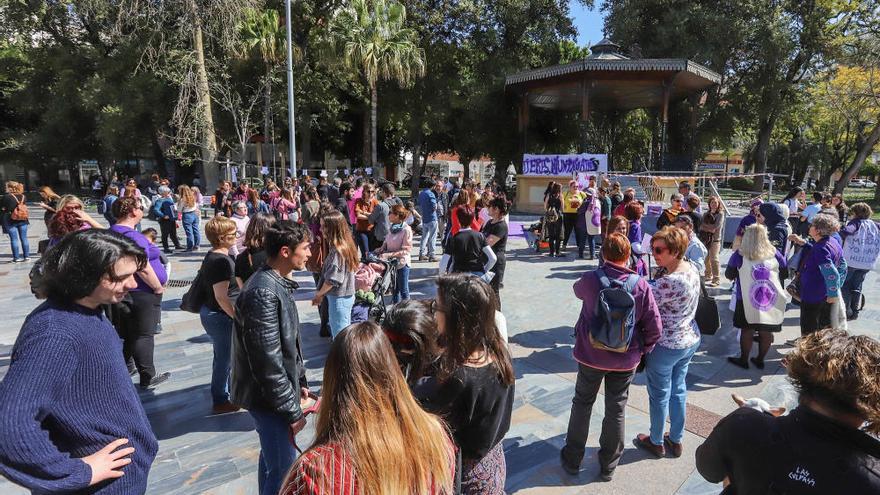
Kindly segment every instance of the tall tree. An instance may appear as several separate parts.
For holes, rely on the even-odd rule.
[[[278,69],[283,66],[286,56],[286,35],[285,30],[281,25],[281,21],[278,11],[270,9],[262,11],[254,10],[248,11],[246,19],[240,27],[243,46],[249,51],[257,53],[265,66],[263,97],[263,131],[264,139],[262,156],[264,161],[274,152],[274,133],[272,127],[272,86]],[[300,61],[303,52],[295,45],[294,56],[295,61]],[[272,144],[267,143],[271,138]]]
[[[377,85],[379,80],[393,80],[404,86],[410,85],[416,78],[425,75],[424,51],[417,45],[415,31],[405,26],[406,8],[395,0],[354,0],[334,17],[331,29],[335,43],[347,67],[360,72],[370,90],[369,125],[365,134],[365,152],[369,145],[368,166],[375,167],[377,160],[377,126],[378,96]]]

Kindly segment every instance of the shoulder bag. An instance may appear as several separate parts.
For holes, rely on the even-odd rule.
[[[701,277],[700,284],[700,293],[695,318],[696,323],[702,335],[714,335],[721,327],[721,321],[717,303],[714,298],[708,294],[704,283]]]

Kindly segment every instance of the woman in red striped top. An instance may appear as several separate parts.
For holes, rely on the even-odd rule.
[[[439,418],[424,411],[412,396],[387,338],[379,326],[370,321],[351,325],[336,336],[332,344],[325,367],[322,403],[318,415],[315,443],[293,464],[280,495],[329,495],[452,494],[455,474],[455,449],[445,426]]]

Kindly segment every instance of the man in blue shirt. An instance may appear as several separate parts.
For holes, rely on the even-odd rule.
[[[813,217],[826,207],[830,207],[831,203],[831,195],[826,193],[818,192],[814,192],[813,195],[814,202],[806,207],[803,211],[801,216],[801,220],[806,222],[809,224],[813,222]]]
[[[423,222],[419,251],[419,261],[425,261],[425,247],[427,242],[428,261],[436,261],[435,254],[435,246],[438,230],[438,194],[443,190],[443,182],[437,181],[433,184],[433,188],[426,188],[422,190],[418,197],[418,206]]]

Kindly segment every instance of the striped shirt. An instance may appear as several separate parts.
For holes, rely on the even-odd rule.
[[[337,443],[331,443],[324,445],[316,446],[306,451],[295,463],[288,474],[287,479],[279,495],[362,495],[353,465],[353,460],[349,453]],[[455,449],[450,439],[450,462],[451,474],[454,480],[455,468]],[[439,495],[446,492],[438,489],[433,489],[427,493]]]

